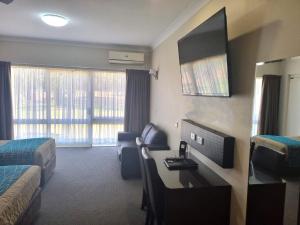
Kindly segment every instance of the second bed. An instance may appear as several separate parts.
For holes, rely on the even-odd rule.
[[[56,149],[55,140],[51,138],[30,138],[32,139],[12,140],[0,140],[0,166],[11,165],[36,165],[40,166],[42,170],[41,183],[43,185],[48,181],[51,176],[56,165]]]

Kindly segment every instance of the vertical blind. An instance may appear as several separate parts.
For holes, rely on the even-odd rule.
[[[97,71],[78,69],[52,68],[21,66],[12,66],[12,83],[14,126],[14,132],[15,138],[43,137],[45,136],[55,138],[57,143],[61,145],[85,145],[98,144],[103,145],[116,143],[117,132],[123,130],[126,81],[126,76],[124,72],[106,71]]]

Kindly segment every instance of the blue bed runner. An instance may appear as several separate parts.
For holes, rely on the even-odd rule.
[[[287,137],[283,136],[266,135],[258,135],[261,137],[271,139],[271,140],[279,142],[286,145],[289,148],[299,148],[300,150],[300,141]]]
[[[265,135],[258,135],[261,137],[269,139],[283,144],[287,146],[288,151],[287,154],[288,158],[287,158],[289,166],[292,167],[300,167],[300,141],[296,140],[295,139],[283,136]]]
[[[12,140],[3,145],[0,146],[0,165],[13,165],[15,164],[32,165],[34,161],[34,153],[38,148],[40,146],[50,139],[48,138],[32,138],[30,139]]]
[[[0,166],[0,195],[1,195],[12,185],[18,180],[18,178],[22,176],[24,172],[26,172],[29,167],[30,169],[30,165],[13,165],[11,166]]]

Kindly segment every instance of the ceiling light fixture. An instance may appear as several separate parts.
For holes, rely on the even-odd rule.
[[[50,26],[58,27],[62,27],[68,24],[69,20],[69,19],[65,17],[60,15],[47,13],[48,14],[45,14],[41,15],[41,18],[43,22]]]

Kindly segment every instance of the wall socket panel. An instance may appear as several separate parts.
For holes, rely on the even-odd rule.
[[[196,134],[192,132],[190,135],[191,139],[195,141],[196,141]]]
[[[205,126],[186,119],[187,120],[182,120],[181,125],[181,140],[186,141],[189,146],[202,154],[220,166],[224,168],[234,168],[234,154],[235,138],[223,133],[212,129]],[[193,133],[196,135],[191,137],[191,135]],[[195,136],[198,139],[193,140]]]
[[[199,136],[196,137],[196,142],[201,145],[204,145],[204,138],[203,138]]]

